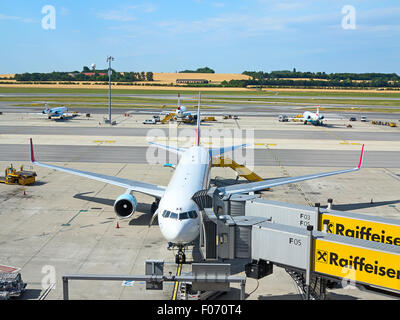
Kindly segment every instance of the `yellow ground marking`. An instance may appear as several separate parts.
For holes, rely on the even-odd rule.
[[[178,287],[179,282],[177,281],[175,281],[173,294],[172,299],[172,300],[176,300]],[[180,276],[181,274],[182,268],[182,264],[178,264],[178,266],[176,276]],[[184,248],[182,250],[184,253]]]

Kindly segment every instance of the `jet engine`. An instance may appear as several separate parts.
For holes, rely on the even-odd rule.
[[[123,194],[117,198],[114,204],[114,210],[116,214],[119,218],[127,218],[131,217],[136,210],[137,205],[137,201],[135,197],[129,193],[124,193],[126,194]]]
[[[324,119],[324,116],[320,116],[320,120]]]

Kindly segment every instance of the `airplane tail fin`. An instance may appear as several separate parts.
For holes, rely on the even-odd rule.
[[[320,111],[320,105],[318,105],[317,108],[317,115],[319,115]]]
[[[200,107],[201,93],[199,92],[198,106],[197,115],[197,120],[196,137],[196,146],[199,146],[200,144],[200,120],[201,122],[200,115]]]

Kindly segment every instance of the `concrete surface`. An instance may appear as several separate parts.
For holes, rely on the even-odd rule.
[[[113,210],[114,200],[126,190],[120,188],[35,166],[38,181],[34,186],[0,185],[0,264],[21,268],[22,278],[29,285],[22,299],[39,299],[54,278],[57,284],[45,299],[62,299],[61,275],[69,273],[143,274],[145,259],[160,259],[166,262],[165,273],[177,274],[173,251],[169,251],[156,223],[149,229],[151,197],[136,193],[139,205],[132,218],[118,221]],[[363,137],[367,142],[365,168],[358,172],[277,187],[262,196],[277,201],[306,205],[317,202],[325,204],[328,198],[334,198],[334,209],[400,219],[399,181],[400,177],[400,149],[397,138],[399,129],[356,122],[351,130],[340,124],[335,127],[318,128],[295,123],[280,123],[274,118],[243,118],[238,121],[230,120],[207,124],[201,128],[257,129],[259,135],[250,149],[255,151],[255,172],[265,178],[301,175],[332,170],[357,164]],[[105,125],[100,123],[104,115],[66,121],[52,121],[31,115],[7,114],[0,117],[0,170],[11,162],[16,166],[23,164],[29,170],[29,136],[34,138],[38,158],[64,166],[158,184],[167,185],[173,170],[156,164],[147,164],[144,156],[147,127],[140,122],[149,116],[119,117],[117,127],[104,129]],[[163,291],[146,291],[144,282],[126,285],[121,281],[112,282],[90,281],[70,281],[70,299],[171,299],[174,284],[165,282]],[[246,299],[301,299],[290,276],[281,268],[275,268],[273,275],[260,280],[248,279],[246,285]],[[329,299],[390,299],[379,295],[354,289],[330,290]],[[229,183],[237,176],[229,168],[214,168],[212,172],[213,183]],[[239,287],[234,285],[233,290],[221,299],[234,299],[238,297]],[[156,128],[168,129],[168,125],[157,125]],[[192,255],[189,249],[186,255],[190,261]],[[185,265],[182,272],[190,271],[189,266]],[[271,141],[267,137],[271,133]]]

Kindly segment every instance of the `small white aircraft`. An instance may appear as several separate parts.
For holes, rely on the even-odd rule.
[[[159,225],[162,234],[168,242],[169,246],[177,246],[179,250],[176,256],[176,263],[185,263],[184,248],[199,236],[201,220],[199,208],[192,199],[193,195],[197,192],[208,188],[210,181],[210,170],[212,166],[211,158],[246,146],[245,144],[234,146],[207,149],[200,145],[200,93],[197,114],[197,124],[195,145],[187,149],[174,147],[150,142],[150,144],[181,156],[179,162],[167,187],[111,176],[47,164],[36,161],[34,155],[32,139],[30,139],[31,157],[31,162],[36,165],[104,182],[124,188],[126,191],[115,200],[114,207],[115,213],[120,218],[130,218],[136,210],[137,202],[131,192],[138,192],[156,197],[151,207],[152,217],[150,225],[157,216]],[[350,169],[293,177],[266,180],[235,185],[219,188],[221,194],[232,194],[253,192],[276,186],[339,174],[360,170],[363,161],[364,147],[363,144],[360,160],[357,167]]]
[[[189,111],[187,111],[187,109],[185,106],[181,105],[180,99],[180,95],[178,92],[178,101],[177,108],[172,112],[164,111],[159,114],[162,114],[168,116],[168,115],[175,116],[177,120],[181,120],[186,119],[195,120],[196,115],[191,115],[193,114]]]
[[[64,107],[58,107],[50,108],[48,107],[48,103],[45,103],[45,108],[42,112],[43,114],[47,114],[49,119],[56,117],[60,118],[58,119],[63,119],[67,117],[68,115],[66,114],[68,110],[67,107],[63,106]]]
[[[308,111],[306,111],[304,112],[302,117],[296,118],[287,118],[291,120],[295,119],[301,121],[303,121],[305,125],[309,123],[313,124],[314,125],[323,125],[323,121],[326,120],[342,120],[344,119],[332,118],[325,118],[325,116],[321,114],[320,113],[320,107],[318,104],[317,108],[317,112],[315,113]]]

